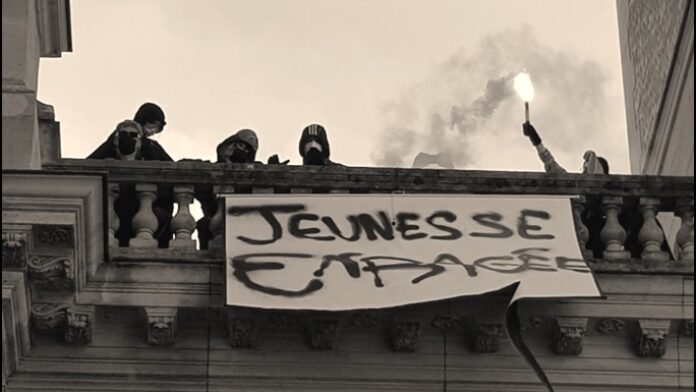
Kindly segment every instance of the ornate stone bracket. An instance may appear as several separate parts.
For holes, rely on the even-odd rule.
[[[638,321],[637,335],[636,333],[637,353],[639,357],[652,357],[659,358],[665,355],[666,349],[666,337],[668,333],[670,322],[670,320],[642,319]]]
[[[498,338],[502,330],[502,325],[495,323],[476,322],[474,322],[473,341],[473,351],[477,353],[491,353],[499,351],[499,343]]]
[[[311,348],[317,350],[331,350],[336,348],[338,338],[340,323],[340,319],[336,318],[322,317],[316,317],[311,319],[309,327],[309,343]]]
[[[394,351],[407,352],[411,352],[415,351],[422,325],[421,320],[394,320],[390,329],[390,338],[391,346]]]
[[[89,344],[92,339],[94,328],[94,306],[77,306],[75,307],[71,307],[66,310],[66,321],[64,329],[64,338],[67,343],[76,344]]]
[[[51,247],[59,246],[68,247],[72,247],[74,244],[74,240],[73,227],[68,225],[33,225],[34,238],[37,244],[45,245]]]
[[[27,236],[26,232],[13,231],[9,230],[3,230],[2,235],[2,268],[15,268],[20,269],[25,267],[27,262]]]
[[[49,291],[72,291],[74,287],[74,263],[70,257],[62,256],[33,256],[29,259],[28,266],[28,274],[29,278],[38,288]]]
[[[626,329],[626,322],[620,319],[602,319],[597,323],[596,330],[601,333],[611,335],[615,335],[622,334]]]
[[[31,319],[33,328],[40,331],[48,331],[62,326],[65,324],[66,316],[66,309],[69,308],[69,304],[60,303],[34,303],[31,308]]]
[[[432,319],[431,325],[440,330],[444,332],[447,332],[460,329],[463,323],[462,319],[456,316],[449,313],[437,315]]]
[[[145,307],[145,310],[147,318],[147,340],[149,344],[157,346],[169,346],[173,344],[175,339],[178,309],[173,307]]]
[[[585,335],[587,326],[587,318],[558,317],[556,320],[557,327],[554,346],[554,349],[557,354],[564,355],[580,355],[583,350],[583,339]]]
[[[254,311],[244,311],[233,308],[227,308],[227,327],[231,346],[235,348],[252,348],[256,345],[257,341],[260,319]]]

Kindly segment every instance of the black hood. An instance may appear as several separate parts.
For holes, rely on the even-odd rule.
[[[149,102],[144,104],[139,108],[134,117],[134,121],[138,123],[143,126],[148,123],[153,123],[158,121],[162,123],[162,127],[166,124],[165,119],[165,115],[162,109],[157,105]]]
[[[299,144],[299,150],[300,154],[304,159],[305,155],[305,152],[303,147],[308,141],[313,140],[317,141],[321,145],[326,158],[328,160],[330,153],[330,148],[328,140],[326,131],[322,125],[316,124],[311,124],[303,129],[301,137]]]

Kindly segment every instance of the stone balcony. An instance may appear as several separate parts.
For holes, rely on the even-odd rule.
[[[519,312],[523,334],[553,383],[571,390],[606,389],[606,385],[629,385],[675,389],[693,386],[693,177],[550,175],[542,173],[372,168],[280,166],[74,160],[58,160],[38,172],[3,171],[3,309],[10,361],[3,361],[4,377],[11,377],[20,386],[60,382],[46,373],[74,372],[84,379],[107,373],[118,379],[155,377],[167,366],[151,362],[168,361],[185,381],[205,379],[222,389],[243,385],[263,388],[263,377],[281,382],[295,379],[298,390],[312,382],[327,387],[381,389],[388,384],[414,390],[416,380],[423,389],[441,389],[443,363],[453,386],[477,385],[495,390],[537,390],[539,383],[512,349],[502,327],[507,298],[506,292],[390,309],[343,312],[276,311],[224,307],[224,221],[217,193],[407,193],[572,195],[577,238],[605,298],[521,301]],[[121,225],[114,207],[124,192],[133,192],[139,203],[132,227],[137,239],[120,245],[115,235]],[[172,200],[177,206],[171,220],[172,239],[159,247],[153,236],[158,221],[151,205],[158,200]],[[673,253],[668,251],[655,217],[658,212],[674,212],[680,224]],[[192,240],[196,225],[189,208],[195,199],[201,203],[212,238],[201,245]],[[62,368],[54,350],[79,359],[75,369]],[[110,364],[107,370],[88,367],[90,360]],[[316,369],[312,373],[295,366],[299,360]],[[120,360],[128,359],[142,365],[136,371]],[[151,346],[162,346],[148,355],[140,351]],[[115,343],[120,351],[115,357],[107,352]],[[339,371],[344,365],[360,374]],[[393,355],[406,352],[408,360]]]

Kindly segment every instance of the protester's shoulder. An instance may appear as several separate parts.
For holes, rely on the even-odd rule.
[[[88,155],[86,159],[102,159],[117,158],[116,147],[111,136],[111,134],[101,145],[90,154]]]
[[[174,161],[164,149],[157,141],[150,139],[144,138],[141,149],[141,154],[143,159],[146,160],[171,161],[172,162]]]

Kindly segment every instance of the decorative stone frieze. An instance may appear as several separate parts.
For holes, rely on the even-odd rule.
[[[281,330],[289,330],[294,328],[298,326],[299,322],[299,317],[294,313],[286,311],[272,311],[268,313],[267,319],[267,323],[274,328]]]
[[[670,322],[669,320],[641,319],[643,320],[638,320],[638,326],[636,335],[637,351],[638,356],[643,357],[651,357],[660,358],[666,353],[666,337],[668,333]]]
[[[560,318],[556,318],[556,327],[557,325],[554,347],[555,353],[562,355],[580,355],[583,350],[583,339],[585,335],[587,326],[587,318],[558,317]]]
[[[462,319],[456,316],[449,313],[444,314],[436,315],[431,322],[431,325],[440,330],[444,332],[447,332],[460,329],[463,323]]]
[[[37,244],[44,244],[48,246],[65,246],[72,247],[74,244],[74,234],[72,226],[64,225],[33,225],[33,233]]]
[[[64,339],[67,343],[84,345],[90,343],[92,339],[94,327],[94,307],[89,306],[81,307],[69,307],[66,311],[66,320],[64,328]]]
[[[380,319],[377,313],[369,312],[359,312],[352,316],[350,321],[350,325],[354,327],[374,327],[380,324]]]
[[[544,325],[544,318],[537,316],[529,316],[527,317],[520,317],[519,319],[520,325],[520,329],[525,331],[538,330],[542,329]]]
[[[680,331],[681,334],[688,337],[693,337],[694,335],[694,321],[695,320],[692,319],[688,320],[682,320]]]
[[[260,321],[258,315],[252,310],[241,310],[233,308],[227,308],[227,328],[231,346],[235,348],[251,348],[256,345]]]
[[[25,232],[7,231],[3,230],[2,235],[2,268],[15,268],[20,269],[25,267],[27,262],[27,236]]]
[[[31,318],[32,326],[35,330],[42,331],[51,330],[63,326],[66,320],[66,310],[69,306],[68,304],[60,303],[34,303],[31,307]]]
[[[178,309],[173,307],[145,307],[145,311],[147,319],[147,340],[149,344],[157,346],[169,346],[173,344],[175,339]]]
[[[601,333],[610,335],[614,335],[623,333],[626,329],[626,322],[620,319],[602,319],[597,323],[596,330]]]
[[[28,275],[31,282],[38,288],[49,291],[72,291],[74,287],[74,262],[70,257],[62,256],[33,256],[29,259],[28,266]]]
[[[479,353],[491,353],[499,351],[499,343],[498,338],[502,330],[502,324],[474,322],[473,341],[473,351]]]
[[[415,351],[422,325],[422,322],[418,320],[411,320],[407,321],[403,320],[397,320],[392,323],[391,330],[391,346],[394,351],[405,352],[411,352]]]
[[[336,348],[339,332],[340,320],[336,318],[320,317],[322,318],[314,318],[310,321],[309,332],[309,341],[311,349],[320,350],[331,350]]]

